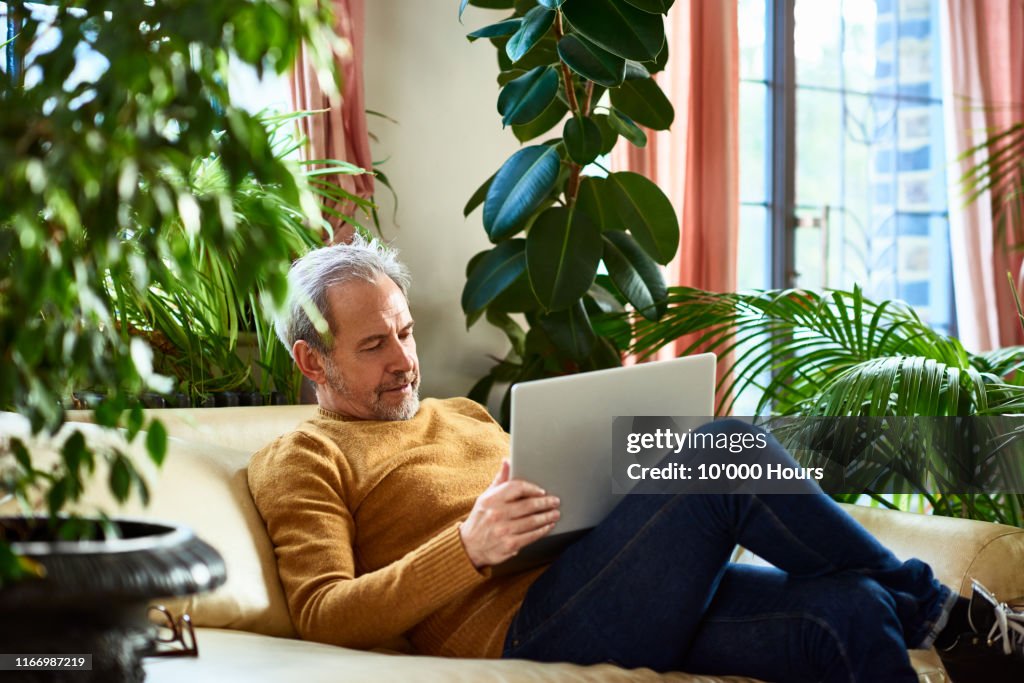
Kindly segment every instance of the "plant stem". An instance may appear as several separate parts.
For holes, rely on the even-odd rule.
[[[593,83],[589,82],[587,88],[587,97],[585,109],[581,110],[579,102],[576,96],[572,74],[565,62],[560,60],[560,65],[568,104],[574,116],[584,118],[589,110]],[[570,207],[574,205],[579,189],[581,165],[570,161],[570,173],[565,190],[566,198],[566,205]],[[559,10],[556,18],[555,27],[556,39],[560,40],[563,36],[562,14]]]
[[[575,202],[579,190],[581,166],[576,163],[571,163],[570,168],[570,175],[567,182],[566,191],[566,195],[567,199],[566,204],[571,207]]]
[[[594,85],[594,81],[588,81],[586,87],[586,97],[584,105],[583,110],[585,116],[589,116],[592,112],[592,100]]]
[[[573,85],[573,75],[564,61],[558,60],[561,67],[567,100],[571,111],[576,115],[581,116],[586,115],[580,109],[579,103],[576,97]],[[559,10],[556,18],[555,27],[556,39],[560,41],[563,36],[562,15]]]
[[[582,117],[584,114],[580,109],[579,104],[574,91],[571,73],[564,61],[561,66],[565,83],[566,94],[570,109],[575,115]]]

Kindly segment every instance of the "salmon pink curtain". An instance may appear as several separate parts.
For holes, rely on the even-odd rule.
[[[944,67],[946,93],[945,111],[948,157],[952,159],[1015,122],[1024,121],[1024,0],[946,0]],[[1024,226],[1012,224],[1020,217],[1002,209],[1006,196],[987,193],[966,205],[958,181],[964,171],[984,158],[978,155],[952,163],[948,175],[951,249],[959,336],[967,348],[975,352],[1024,343],[1007,271],[1015,278],[1018,291],[1023,287],[1022,255],[1012,244]],[[1010,221],[1001,232],[998,228],[998,219]]]
[[[316,71],[311,66],[303,48],[301,48],[291,77],[292,100],[296,110],[325,110],[300,120],[301,131],[308,139],[307,159],[337,159],[346,161],[369,170],[372,164],[365,110],[363,71],[365,12],[364,0],[332,0],[337,35],[341,38],[346,50],[336,58],[343,82],[340,101],[335,101],[320,86]],[[360,175],[343,175],[332,178],[349,192],[364,198],[372,196],[374,189],[372,173]],[[331,216],[329,220],[334,228],[334,243],[351,240],[352,227],[340,219]],[[344,214],[350,214],[354,208],[349,203],[331,206]]]

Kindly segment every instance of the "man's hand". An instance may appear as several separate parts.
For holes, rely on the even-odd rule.
[[[488,489],[477,499],[466,521],[460,527],[461,539],[471,562],[478,569],[500,563],[516,555],[521,548],[541,538],[551,531],[560,515],[558,508],[560,502],[557,497],[545,495],[545,491],[536,485],[520,479],[509,479],[510,467],[508,460],[503,460],[498,473]]]

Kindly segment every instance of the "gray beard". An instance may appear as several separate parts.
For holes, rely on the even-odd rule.
[[[370,406],[375,420],[384,421],[402,421],[410,419],[415,416],[418,411],[420,402],[418,392],[420,381],[418,374],[412,382],[410,395],[397,405],[386,404],[382,399],[382,393],[379,388],[374,390],[374,399]],[[328,386],[339,395],[349,399],[353,397],[333,363],[328,360],[325,364],[325,374]]]
[[[379,420],[394,421],[401,421],[408,420],[415,416],[419,408],[418,386],[413,388],[411,395],[397,405],[385,405],[379,401],[375,401],[373,408],[375,415]]]

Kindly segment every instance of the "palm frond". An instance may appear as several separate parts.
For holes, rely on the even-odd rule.
[[[957,160],[974,159],[980,156],[981,160],[966,170],[959,180],[965,205],[975,202],[986,192],[991,193],[996,203],[993,216],[999,234],[1006,238],[1011,248],[1020,248],[1024,242],[1024,172],[1024,120],[1013,124],[1004,129],[993,132],[987,139],[963,152]]]
[[[1012,388],[1004,379],[1024,366],[1024,352],[1009,350],[976,356],[969,355],[957,339],[938,333],[921,320],[913,310],[898,301],[876,303],[866,298],[860,288],[821,294],[799,290],[775,290],[732,293],[712,293],[690,288],[671,288],[668,311],[657,322],[634,316],[634,339],[630,351],[647,358],[662,347],[688,334],[692,341],[681,355],[703,350],[715,351],[727,364],[719,387],[726,395],[717,412],[730,412],[737,395],[751,388],[759,392],[758,413],[805,415],[968,415],[989,409],[990,394],[1004,406],[1015,405],[1022,388]]]

